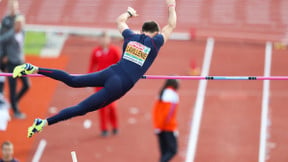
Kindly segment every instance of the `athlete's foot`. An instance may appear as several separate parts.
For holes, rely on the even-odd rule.
[[[23,75],[26,75],[35,73],[38,69],[39,68],[31,64],[27,63],[20,65],[15,67],[13,71],[13,78],[20,77]]]
[[[34,120],[33,125],[28,128],[28,133],[27,137],[30,138],[36,133],[37,133],[43,130],[43,129],[46,124],[46,120],[40,119],[38,118]]]

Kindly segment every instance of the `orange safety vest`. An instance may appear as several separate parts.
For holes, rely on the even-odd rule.
[[[178,106],[178,102],[176,103],[164,101],[161,101],[160,99],[155,102],[153,110],[153,120],[154,128],[163,131],[176,131],[177,129],[177,121],[176,119]]]

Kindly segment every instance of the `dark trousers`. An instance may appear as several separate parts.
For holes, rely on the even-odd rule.
[[[176,155],[178,146],[177,145],[177,139],[173,132],[167,131],[163,131],[158,134],[158,138],[160,149],[161,155],[160,162],[168,162]]]
[[[3,78],[0,78],[0,93],[3,94],[4,86],[5,77],[3,75]],[[0,72],[5,72],[5,70],[6,68],[5,69],[6,66],[7,65],[2,62],[2,58],[0,58]],[[1,47],[0,49],[1,50]],[[1,51],[0,52],[1,54]]]
[[[4,87],[4,83],[5,79],[6,78],[2,77],[0,79],[0,94],[3,94]]]
[[[20,111],[18,105],[19,100],[20,100],[29,89],[30,87],[30,83],[28,77],[24,77],[18,78],[20,79],[22,83],[22,87],[18,93],[17,92],[17,81],[18,79],[15,79],[11,77],[8,77],[9,85],[10,99],[10,103],[14,113],[19,113]],[[7,63],[7,69],[9,73],[12,73],[14,69],[18,64]]]
[[[106,106],[123,96],[127,92],[133,87],[134,83],[127,79],[127,76],[116,71],[111,68],[109,68],[99,72],[87,74],[85,75],[73,76],[63,71],[54,69],[48,69],[40,68],[38,73],[44,75],[53,79],[61,81],[67,85],[71,87],[79,88],[82,87],[103,87],[102,89],[89,97],[78,104],[74,106],[64,109],[57,114],[47,119],[49,125],[51,125],[61,121],[69,119],[73,117],[83,115],[89,112],[97,110]]]

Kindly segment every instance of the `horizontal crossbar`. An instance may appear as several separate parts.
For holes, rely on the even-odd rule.
[[[288,76],[181,76],[157,75],[145,75],[141,77],[143,78],[141,79],[173,79],[190,80],[288,80]],[[26,77],[44,77],[43,75],[37,74],[29,74],[31,75],[26,75]],[[5,76],[9,77],[12,76],[12,73],[0,73],[0,76]],[[79,75],[83,75],[81,74],[71,74],[76,76]]]

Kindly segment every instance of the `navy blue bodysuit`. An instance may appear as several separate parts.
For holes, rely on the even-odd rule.
[[[57,114],[47,119],[49,125],[65,120],[69,119],[73,117],[83,115],[89,112],[97,110],[107,105],[120,98],[128,92],[141,77],[142,77],[152,64],[157,56],[160,49],[164,42],[163,36],[160,34],[158,34],[152,38],[143,34],[137,34],[133,33],[130,29],[125,29],[122,34],[124,38],[123,51],[122,58],[118,63],[113,65],[102,71],[78,76],[73,76],[63,71],[54,69],[40,68],[38,73],[63,82],[69,86],[74,87],[105,87],[89,97],[77,105],[70,107],[64,109]]]

